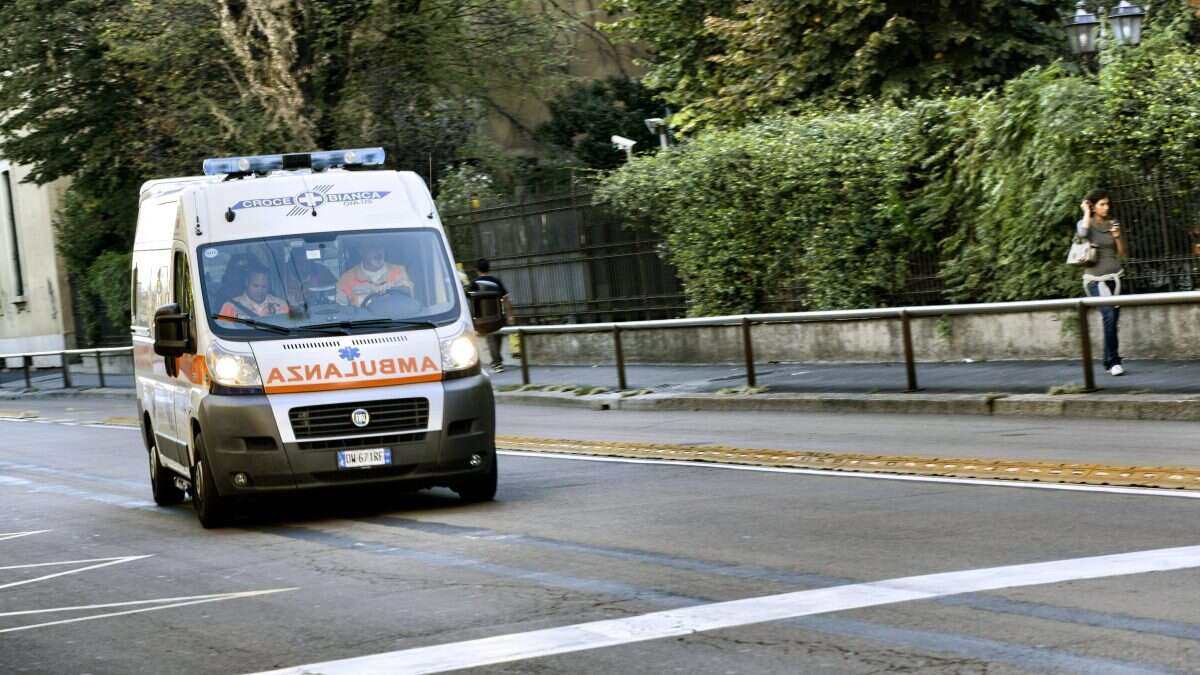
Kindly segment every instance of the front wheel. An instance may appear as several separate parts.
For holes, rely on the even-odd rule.
[[[149,470],[153,497],[156,504],[160,506],[170,506],[179,504],[184,500],[185,492],[176,486],[174,475],[162,466],[156,442],[149,449]]]
[[[195,458],[192,468],[192,498],[195,511],[202,526],[207,529],[221,527],[229,521],[231,507],[229,498],[220,496],[217,492],[202,434],[198,433],[195,437]]]
[[[493,501],[497,490],[498,476],[498,464],[496,456],[493,454],[490,459],[490,467],[485,473],[476,475],[462,480],[452,486],[452,490],[457,493],[462,500],[469,503],[473,503]]]

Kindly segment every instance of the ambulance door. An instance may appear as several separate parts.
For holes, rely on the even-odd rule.
[[[177,367],[175,376],[167,379],[171,404],[172,425],[179,443],[174,459],[185,467],[191,466],[186,452],[191,436],[191,390],[194,382],[203,379],[203,365],[198,363],[195,354],[186,354],[176,359]],[[181,313],[186,313],[191,317],[189,330],[195,345],[196,325],[195,306],[191,283],[192,279],[187,252],[177,245],[172,257],[172,302],[179,305]]]
[[[149,382],[152,392],[152,404],[149,409],[158,447],[161,455],[167,458],[174,458],[179,455],[177,434],[175,428],[171,379],[167,374],[165,358],[154,355],[151,350],[147,355],[151,365],[149,369]],[[154,338],[153,317],[156,308],[171,301],[171,260],[169,248],[144,254],[149,275],[147,294],[147,319],[151,346]],[[139,269],[139,282],[143,273]]]

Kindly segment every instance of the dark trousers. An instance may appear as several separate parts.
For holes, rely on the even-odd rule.
[[[1119,353],[1118,323],[1120,314],[1120,307],[1101,307],[1099,310],[1102,318],[1104,337],[1104,348],[1103,365],[1106,370],[1123,363]],[[1087,292],[1089,296],[1097,297],[1101,295],[1099,287],[1099,283],[1107,283],[1111,292],[1116,292],[1116,282],[1109,281],[1107,282],[1094,282],[1087,284]]]
[[[492,360],[491,365],[494,366],[502,364],[502,348],[503,340],[505,336],[497,332],[486,335],[488,345]]]

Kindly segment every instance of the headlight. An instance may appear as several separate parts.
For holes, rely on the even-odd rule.
[[[262,393],[262,383],[256,360],[253,355],[233,352],[214,341],[207,355],[207,363],[210,375],[214,385],[214,390],[226,390],[218,393]]]
[[[456,337],[441,341],[442,369],[447,372],[465,370],[477,366],[479,362],[479,354],[474,342],[472,333],[465,333]]]

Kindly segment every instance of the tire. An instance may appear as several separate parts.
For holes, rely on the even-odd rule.
[[[197,433],[195,437],[195,458],[191,473],[193,507],[202,526],[207,529],[218,528],[228,523],[231,515],[231,504],[229,498],[221,496],[217,493],[202,434]]]
[[[158,449],[156,443],[151,445],[148,452],[150,479],[154,501],[159,506],[172,506],[181,503],[185,497],[185,492],[175,485],[174,474],[161,465]]]
[[[476,475],[458,482],[452,486],[452,490],[457,493],[462,501],[469,503],[477,503],[494,501],[496,495],[498,479],[498,463],[495,453],[490,456],[489,468],[485,473]]]

